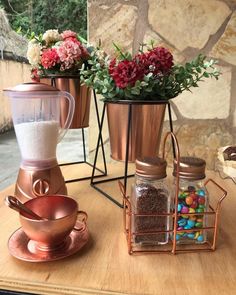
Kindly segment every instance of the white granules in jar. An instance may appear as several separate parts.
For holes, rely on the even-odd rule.
[[[21,152],[22,158],[28,160],[47,160],[56,158],[56,148],[58,140],[59,127],[59,123],[56,121],[38,121],[33,122],[28,122],[14,125],[18,142]]]

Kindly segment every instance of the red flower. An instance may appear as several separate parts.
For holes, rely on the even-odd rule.
[[[140,66],[141,67],[142,67],[145,74],[145,75],[151,72],[155,75],[168,73],[169,71],[173,65],[173,57],[171,53],[165,48],[161,47],[157,47],[147,52],[135,56],[135,57]]]
[[[46,69],[49,69],[55,66],[60,60],[57,52],[55,48],[50,48],[52,49],[45,49],[42,54],[41,59],[42,66]]]
[[[109,73],[113,79],[117,87],[124,89],[128,86],[134,86],[137,80],[142,80],[144,75],[146,75],[149,73],[153,73],[155,76],[160,74],[164,74],[168,73],[173,65],[173,57],[171,53],[166,49],[162,47],[157,47],[147,52],[136,55],[131,61],[127,60],[120,61],[118,65],[116,59],[112,60],[109,67]]]
[[[86,47],[85,47],[81,44],[80,48],[81,50],[81,54],[82,58],[87,59],[90,55]]]
[[[142,69],[144,73],[145,76],[147,74],[150,73],[150,68],[149,70],[150,62],[148,59],[148,57],[147,53],[141,53],[143,54],[139,54],[135,56],[135,59],[136,61]]]
[[[120,61],[117,66],[115,58],[110,64],[109,68],[109,72],[111,76],[115,82],[116,86],[123,89],[127,87],[128,86],[134,86],[136,81],[138,80],[142,80],[144,73],[139,64],[134,60],[129,61],[127,60]]]
[[[173,57],[169,50],[165,48],[161,47],[157,47],[146,53],[147,55],[147,63],[149,67],[150,71],[154,73],[154,75],[161,73],[165,74],[165,73],[169,72],[169,71],[173,65]]]
[[[40,82],[40,78],[38,73],[38,69],[36,68],[35,68],[31,70],[31,77],[32,81],[36,82]]]

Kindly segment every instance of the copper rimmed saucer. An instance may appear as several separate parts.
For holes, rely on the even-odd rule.
[[[61,246],[56,249],[52,251],[45,251],[38,249],[36,243],[30,240],[21,228],[17,229],[10,237],[8,241],[8,247],[10,254],[16,258],[24,261],[33,262],[42,262],[53,261],[61,259],[69,256],[79,251],[87,242],[89,238],[88,227],[83,223],[78,220],[75,227],[65,241],[61,245]]]

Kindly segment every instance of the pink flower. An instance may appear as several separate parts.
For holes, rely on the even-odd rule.
[[[69,30],[65,30],[65,31],[61,33],[61,38],[62,36],[63,40],[65,40],[72,37],[72,38],[76,38],[77,36],[76,32]]]
[[[61,69],[62,71],[68,69],[70,69],[76,62],[80,62],[81,60],[82,54],[80,42],[75,42],[71,40],[66,40],[58,47],[57,51],[61,62],[62,62]]]
[[[80,47],[81,52],[81,56],[84,58],[86,58],[90,55],[89,54],[87,50],[81,43],[77,38],[77,34],[74,32],[70,30],[67,30],[62,33],[61,34],[61,38],[62,36],[63,40],[67,41],[69,40],[79,45]]]
[[[43,50],[42,54],[41,59],[42,66],[46,69],[49,69],[55,66],[59,61],[59,57],[56,49],[54,48],[51,48]]]
[[[81,44],[79,40],[75,37],[69,37],[64,40],[68,41],[69,40],[74,42],[80,45]]]

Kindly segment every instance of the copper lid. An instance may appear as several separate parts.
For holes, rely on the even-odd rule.
[[[163,159],[158,157],[154,158],[153,158],[143,157],[145,158],[140,158],[136,159],[136,173],[137,175],[155,179],[161,179],[166,177],[166,172],[167,162]]]
[[[51,91],[56,92],[60,92],[60,90],[52,86],[48,85],[44,83],[34,82],[27,82],[29,83],[25,83],[17,85],[11,88],[4,89],[3,91],[16,92],[51,92]]]
[[[205,178],[205,169],[206,163],[203,159],[195,157],[180,157],[179,177],[183,179],[192,180],[202,179]],[[174,160],[174,168],[173,175],[176,176],[177,174],[177,162],[178,161]]]

